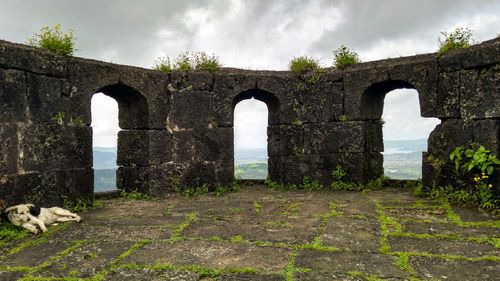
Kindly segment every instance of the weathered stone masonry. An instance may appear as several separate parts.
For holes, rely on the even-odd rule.
[[[500,152],[500,38],[463,50],[456,50],[438,59],[435,54],[423,55],[358,64],[341,71],[332,69],[319,76],[298,76],[287,72],[253,71],[224,69],[215,73],[199,72],[164,74],[156,71],[78,58],[57,56],[46,51],[0,40],[0,198],[11,204],[25,201],[48,204],[61,204],[64,199],[91,198],[93,194],[92,139],[90,103],[93,93],[102,92],[118,101],[119,107],[119,123],[121,130],[118,136],[118,188],[161,195],[183,186],[230,184],[233,178],[233,110],[239,101],[253,97],[266,103],[269,110],[268,143],[269,175],[272,180],[285,183],[299,183],[305,175],[327,184],[331,181],[331,170],[340,165],[347,171],[349,181],[364,182],[382,175],[382,125],[380,121],[385,93],[398,88],[413,88],[418,90],[422,117],[439,117],[442,121],[430,135],[428,151],[424,153],[423,182],[426,187],[459,182],[453,172],[448,156],[455,146],[476,142],[483,144],[498,156]],[[447,165],[439,167],[429,160],[442,159]]]

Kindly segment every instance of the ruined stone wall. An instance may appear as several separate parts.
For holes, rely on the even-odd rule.
[[[424,153],[423,181],[426,186],[457,181],[448,170],[451,165],[448,156],[455,146],[478,141],[498,155],[500,102],[499,91],[499,39],[472,48],[452,52],[438,59],[434,54],[386,60],[355,65],[343,71],[331,69],[323,73],[298,76],[287,72],[253,71],[224,69],[215,73],[199,72],[164,74],[156,71],[77,58],[57,56],[45,51],[0,40],[0,197],[9,203],[26,202],[61,204],[64,199],[91,198],[93,193],[92,140],[90,102],[93,94],[101,92],[115,99],[119,106],[118,164],[117,185],[118,189],[135,190],[152,194],[163,194],[187,186],[230,184],[234,175],[233,120],[234,107],[239,101],[253,97],[266,103],[269,110],[268,143],[269,175],[272,180],[284,183],[298,183],[307,175],[327,185],[331,180],[331,172],[338,164],[347,171],[349,181],[364,182],[383,175],[381,153],[383,149],[381,116],[385,94],[393,89],[412,88],[418,90],[422,117],[438,117],[443,121],[430,136],[428,153]],[[444,168],[437,170],[427,160],[431,154],[447,163]]]

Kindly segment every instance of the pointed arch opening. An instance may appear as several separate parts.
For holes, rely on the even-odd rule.
[[[93,157],[94,179],[94,192],[108,191],[120,189],[133,183],[126,182],[132,179],[119,171],[126,167],[133,167],[141,164],[142,155],[136,152],[147,151],[149,143],[146,141],[140,143],[134,142],[136,134],[148,128],[148,107],[146,98],[139,92],[130,86],[120,83],[108,85],[99,89],[92,95],[91,102],[91,125],[93,129]],[[140,145],[140,149],[133,148]]]
[[[269,176],[268,167],[268,126],[277,123],[279,103],[276,97],[272,94],[265,91],[255,89],[240,93],[233,101],[234,139],[234,177],[242,179],[265,179]]]
[[[417,89],[410,83],[400,80],[390,80],[374,84],[367,89],[363,94],[361,108],[363,116],[371,121],[376,131],[380,132],[383,142],[382,150],[384,176],[394,179],[416,180],[422,177],[422,152],[427,151],[427,141],[431,132],[441,121],[436,118],[423,118],[420,113],[419,96]]]
[[[120,128],[118,124],[118,104],[116,100],[100,92],[93,95],[91,102],[92,123],[91,124],[93,132],[92,146],[93,150],[94,187],[94,192],[112,191],[116,189],[117,153],[117,138]]]

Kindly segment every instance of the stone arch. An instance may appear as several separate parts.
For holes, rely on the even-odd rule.
[[[231,112],[234,120],[234,113],[236,105],[241,101],[253,98],[266,104],[268,111],[267,134],[267,156],[268,158],[267,163],[268,177],[274,178],[276,176],[271,172],[270,167],[276,166],[276,159],[271,157],[270,151],[272,145],[270,141],[276,138],[279,138],[279,136],[273,134],[279,134],[279,131],[269,129],[273,126],[279,124],[279,117],[280,103],[278,98],[274,94],[264,90],[256,89],[250,89],[240,93],[233,98],[232,108]],[[234,158],[234,147],[232,154]],[[234,128],[233,130],[233,140],[234,138]]]
[[[242,92],[234,97],[232,105],[232,112],[234,115],[234,110],[236,105],[242,100],[254,98],[265,103],[268,109],[269,114],[268,117],[268,125],[273,125],[279,123],[279,113],[280,103],[277,97],[273,94],[269,92],[263,90],[257,89],[251,89]]]
[[[403,80],[388,80],[375,83],[366,88],[362,95],[360,109],[362,117],[366,124],[366,128],[368,128],[367,143],[367,148],[371,151],[381,152],[384,151],[384,141],[383,126],[384,122],[381,122],[385,104],[385,98],[387,94],[394,90],[403,89],[412,89],[416,91],[420,105],[418,109],[420,116],[422,116],[422,93],[410,82]],[[371,167],[375,170],[385,170],[381,167]],[[423,171],[423,159],[419,166]],[[424,138],[429,139],[429,134]],[[382,165],[382,161],[376,164]],[[388,167],[384,165],[386,169]]]
[[[361,115],[364,119],[373,120],[377,120],[381,118],[383,111],[384,101],[386,94],[394,90],[399,89],[416,89],[412,84],[406,81],[402,80],[387,80],[382,82],[378,82],[371,85],[363,92],[361,100]]]
[[[123,189],[129,186],[135,186],[137,175],[131,173],[129,167],[144,166],[148,164],[149,148],[150,144],[148,135],[149,121],[148,105],[146,97],[134,88],[119,82],[119,83],[104,86],[95,91],[91,94],[101,93],[114,99],[118,104],[118,121],[120,129],[117,138],[117,163],[118,167],[116,181],[116,189]]]
[[[147,99],[137,90],[127,85],[120,83],[109,85],[102,87],[92,94],[101,92],[117,101],[119,109],[119,125],[121,129],[144,129],[148,128],[148,108]]]

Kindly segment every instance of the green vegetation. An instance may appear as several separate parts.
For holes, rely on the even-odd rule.
[[[355,64],[361,62],[359,58],[359,56],[357,52],[353,50],[351,50],[344,45],[341,45],[339,48],[333,51],[334,59],[334,66],[338,68],[342,69],[350,65]]]
[[[495,166],[500,165],[500,161],[493,155],[484,146],[476,144],[471,144],[467,149],[463,147],[459,146],[450,154],[450,159],[455,163],[455,170],[458,176],[462,176],[472,180],[473,189],[463,190],[453,190],[446,196],[449,198],[464,203],[468,203],[472,202],[484,209],[490,209],[495,210],[500,208],[500,200],[494,196],[495,188],[491,182],[490,184],[490,177],[493,173]],[[434,193],[444,191],[438,188],[433,190]],[[450,191],[449,189],[445,191]]]
[[[120,196],[127,199],[136,200],[157,200],[158,198],[158,197],[151,195],[142,193],[137,190],[129,191],[123,190],[120,192]]]
[[[344,122],[348,121],[348,116],[346,115],[340,115],[339,117],[339,121]]]
[[[63,201],[63,204],[64,208],[70,210],[71,212],[78,213],[89,210],[94,210],[103,207],[105,201],[101,200],[87,200],[77,199],[76,201],[72,201],[65,198]]]
[[[441,32],[441,34],[444,38],[439,37],[439,46],[438,55],[440,56],[451,50],[455,49],[466,48],[470,47],[474,42],[472,38],[472,33],[471,29],[467,28],[457,28],[451,32]]]
[[[301,56],[299,57],[295,57],[290,61],[288,66],[289,70],[295,74],[300,75],[319,70],[320,68],[318,60],[315,59],[310,57],[305,56]]]
[[[494,170],[494,166],[500,165],[500,160],[497,159],[495,155],[491,155],[491,151],[486,150],[484,146],[476,144],[471,144],[468,150],[460,146],[456,148],[450,155],[450,160],[454,161],[455,165],[455,169],[457,173],[461,170],[463,171],[470,172],[480,171],[483,174],[491,175]]]
[[[260,163],[251,163],[239,164],[235,165],[235,177],[245,179],[265,179],[267,176],[267,172],[268,168],[267,163],[263,162],[258,162]]]
[[[30,232],[25,229],[20,227],[18,227],[14,225],[9,222],[0,222],[0,248],[4,246],[13,241],[21,240],[22,239],[26,237],[29,233]]]
[[[317,181],[307,176],[305,176],[304,175],[302,184],[283,184],[275,182],[269,179],[265,179],[264,183],[267,187],[280,190],[318,190],[323,189],[323,186]]]
[[[172,233],[170,240],[175,242],[183,239],[182,236],[181,237],[183,231],[188,227],[195,221],[198,219],[198,213],[194,212],[187,214],[186,219],[186,220],[177,227]]]
[[[194,70],[201,70],[208,71],[212,73],[218,70],[222,67],[222,63],[220,62],[218,57],[214,55],[208,55],[204,52],[185,52],[180,54],[172,61],[168,56],[164,57],[159,57],[154,63],[153,69],[161,71],[168,74],[174,71],[184,71],[186,72]]]
[[[43,26],[40,31],[40,34],[35,34],[31,37],[27,39],[27,44],[33,46],[49,50],[57,54],[62,55],[72,55],[75,50],[74,45],[74,40],[73,31],[71,30],[65,33],[62,32],[60,24],[56,24],[51,27],[47,26]]]

